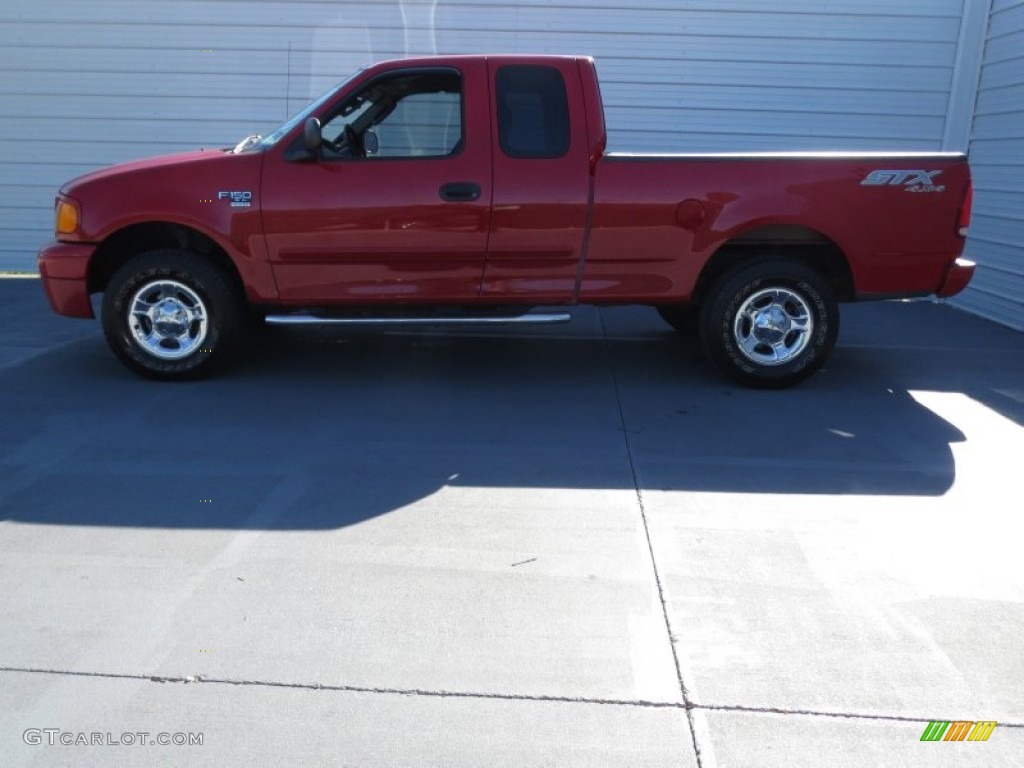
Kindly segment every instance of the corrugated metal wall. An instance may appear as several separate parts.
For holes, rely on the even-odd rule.
[[[976,192],[974,214],[967,252],[980,266],[968,290],[953,301],[958,305],[1024,331],[1024,0],[994,0],[982,71],[970,150]]]
[[[249,132],[264,132],[352,70],[371,61],[419,53],[530,52],[595,54],[603,84],[613,150],[939,149],[946,130],[965,0],[636,0],[324,0],[2,0],[0,20],[0,268],[32,268],[34,250],[50,236],[52,193],[66,179],[97,166],[138,156],[233,143]]]

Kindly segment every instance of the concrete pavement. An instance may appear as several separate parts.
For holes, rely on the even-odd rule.
[[[241,364],[212,381],[171,385],[141,381],[122,369],[105,350],[98,324],[50,316],[36,281],[0,280],[0,673],[0,765],[621,765],[626,766],[1019,765],[1024,751],[1024,577],[1018,476],[1024,451],[1024,337],[943,306],[920,302],[845,307],[840,343],[828,368],[795,390],[759,393],[735,388],[704,363],[694,340],[677,337],[647,308],[577,309],[569,326],[523,331],[275,331],[262,335]],[[202,746],[25,744],[27,728],[71,734],[203,733]],[[918,739],[929,719],[999,721],[988,743],[924,744]]]

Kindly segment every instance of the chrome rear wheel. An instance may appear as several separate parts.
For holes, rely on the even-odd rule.
[[[829,283],[823,276],[800,261],[766,258],[747,262],[721,277],[708,292],[701,314],[701,338],[708,356],[726,372],[745,385],[762,388],[779,388],[791,385],[811,375],[823,365],[835,344],[838,332],[838,306]]]
[[[768,288],[756,292],[745,300],[736,313],[734,323],[734,332],[739,349],[749,360],[759,365],[772,366],[784,365],[796,358],[805,350],[813,335],[814,325],[812,309],[801,294],[786,288]]]

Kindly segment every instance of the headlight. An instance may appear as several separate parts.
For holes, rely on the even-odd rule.
[[[57,197],[55,207],[56,231],[57,237],[66,236],[77,235],[80,222],[80,212],[77,204],[68,199]]]

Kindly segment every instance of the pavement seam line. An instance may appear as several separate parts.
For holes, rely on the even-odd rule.
[[[158,683],[205,684],[329,691],[333,692],[453,698],[618,706],[653,709],[693,709],[697,710],[835,718],[844,718],[913,723],[926,723],[934,720],[953,719],[948,717],[940,718],[781,708],[699,703],[656,702],[641,700],[625,700],[559,696],[539,694],[513,694],[347,685],[272,681],[174,675],[170,676],[124,673],[0,666],[0,673],[38,674]],[[1024,729],[1024,723],[999,721],[999,727]]]
[[[861,719],[894,722],[917,723],[924,723],[947,720],[953,721],[959,719],[955,717],[932,717],[874,714],[864,713],[785,708],[781,707],[760,707],[745,705],[733,705],[692,703],[692,708],[708,711],[735,712],[750,714],[762,714],[775,715],[821,717],[837,719]],[[997,726],[1007,728],[1024,729],[1024,722],[1003,721],[999,720]]]
[[[685,710],[697,767],[702,768],[703,764],[701,750],[698,740],[692,705],[688,690],[682,674],[682,670],[675,644],[663,586],[657,564],[642,492],[633,455],[633,451],[625,417],[617,371],[614,361],[602,310],[598,309],[597,313],[603,338],[606,356],[615,395],[620,427],[623,437],[633,484],[647,545],[668,641]]]
[[[675,702],[662,702],[639,700],[627,700],[561,696],[540,694],[515,694],[384,687],[239,679],[203,676],[155,675],[132,673],[101,672],[0,666],[0,672],[95,678],[160,683],[205,684],[243,686],[376,694],[432,697],[546,702],[621,706],[660,709],[683,709],[685,705]]]

